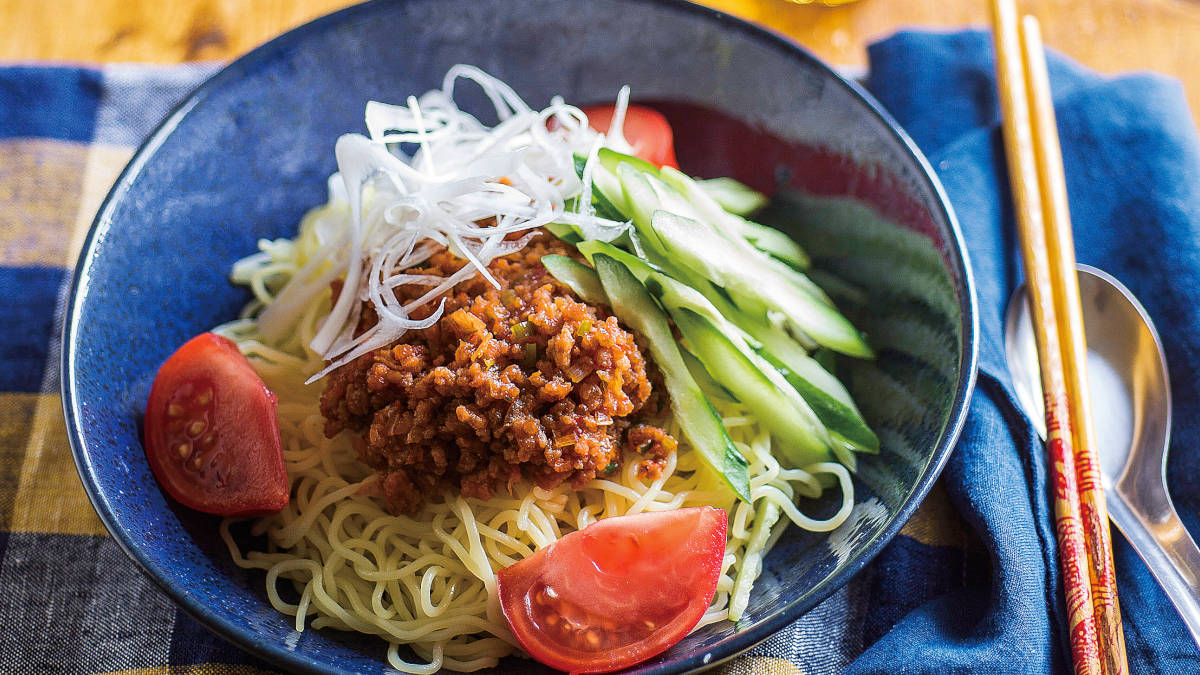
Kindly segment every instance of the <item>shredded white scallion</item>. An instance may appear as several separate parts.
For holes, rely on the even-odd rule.
[[[612,128],[608,137],[589,128],[586,114],[555,96],[545,110],[534,110],[507,85],[473,66],[457,65],[448,71],[441,88],[407,100],[406,106],[369,101],[364,112],[368,135],[348,134],[338,139],[335,150],[339,172],[329,181],[330,203],[318,214],[311,256],[275,274],[287,281],[273,290],[274,299],[259,317],[260,332],[269,339],[280,339],[293,329],[305,308],[336,279],[343,279],[343,288],[308,347],[328,363],[310,382],[363,354],[393,342],[409,330],[429,327],[441,317],[440,297],[453,286],[478,273],[495,285],[486,267],[494,258],[518,251],[532,239],[530,231],[555,222],[573,226],[587,237],[611,241],[629,229],[629,223],[597,217],[591,207],[590,169],[582,182],[575,172],[574,154],[585,156],[590,167],[600,147],[629,151],[620,127],[628,100],[627,86],[618,95]],[[476,83],[492,104],[498,123],[489,127],[458,107],[454,97],[459,79]],[[460,270],[444,278],[408,271],[424,262],[442,245],[467,262]],[[241,262],[234,274],[247,278],[255,269],[278,264],[270,242],[262,242],[263,253]],[[371,301],[379,317],[377,325],[357,336],[355,332],[363,301]],[[401,304],[394,291],[405,284],[429,289],[416,300]]]

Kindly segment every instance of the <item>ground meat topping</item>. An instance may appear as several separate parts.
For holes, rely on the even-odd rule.
[[[517,253],[494,260],[488,268],[502,286],[497,290],[479,275],[455,287],[447,297],[443,317],[429,329],[409,332],[396,343],[350,362],[329,374],[321,403],[327,437],[348,429],[363,433],[357,447],[363,461],[381,473],[380,490],[394,512],[413,511],[442,484],[457,487],[464,496],[485,499],[525,477],[547,490],[567,480],[575,487],[619,468],[623,450],[639,453],[638,474],[657,478],[677,441],[663,430],[638,421],[661,413],[667,404],[651,384],[658,374],[647,363],[632,334],[602,308],[586,304],[545,271],[539,260],[546,254],[572,255],[573,251],[557,240],[544,236]],[[440,252],[414,274],[450,275],[465,263],[448,252]],[[403,302],[421,295],[423,288],[401,286],[396,295]],[[366,330],[375,320],[368,306],[359,329]]]

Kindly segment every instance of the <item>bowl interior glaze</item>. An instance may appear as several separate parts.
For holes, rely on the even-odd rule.
[[[790,531],[768,557],[745,619],[706,627],[635,672],[677,672],[721,661],[763,639],[817,603],[863,566],[910,516],[945,462],[964,416],[976,369],[974,298],[962,242],[939,185],[908,139],[862,92],[787,40],[722,14],[676,0],[408,0],[355,6],[290,32],[233,63],[190,96],[140,149],[102,207],[77,267],[65,329],[63,387],[69,433],[84,484],[107,527],[138,565],[184,607],[225,638],[279,666],[301,671],[376,672],[386,670],[381,641],[329,631],[294,632],[291,619],[275,612],[266,601],[262,576],[235,568],[217,534],[217,519],[179,508],[160,491],[145,461],[139,434],[144,403],[158,365],[187,338],[234,317],[248,296],[226,280],[231,262],[252,252],[258,239],[292,235],[303,212],[323,202],[337,136],[362,129],[363,105],[371,99],[395,102],[437,86],[450,65],[469,62],[507,81],[536,108],[557,94],[578,103],[612,100],[621,85],[630,83],[635,100],[660,101],[675,127],[682,168],[702,176],[733,175],[777,196],[761,219],[794,234],[823,267],[849,283],[830,291],[880,351],[875,363],[839,364],[865,415],[882,437],[882,453],[861,458],[856,509],[851,521],[829,536]],[[509,659],[496,672],[531,672],[530,661]]]

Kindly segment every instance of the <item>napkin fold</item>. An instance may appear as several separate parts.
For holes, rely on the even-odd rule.
[[[921,147],[937,172],[957,213],[976,276],[981,333],[980,376],[963,436],[949,462],[942,481],[952,502],[988,550],[990,572],[916,607],[862,653],[847,673],[1065,673],[1070,667],[1064,604],[1057,564],[1043,447],[1016,404],[1003,353],[1003,314],[1007,300],[1022,278],[1001,136],[991,35],[983,32],[940,34],[905,32],[871,46],[868,87]],[[1104,78],[1052,52],[1048,57],[1079,261],[1108,271],[1124,282],[1142,301],[1162,334],[1170,370],[1175,409],[1168,482],[1185,527],[1200,535],[1200,472],[1198,380],[1200,365],[1200,143],[1179,82],[1148,73]],[[1114,537],[1119,592],[1131,669],[1136,673],[1194,673],[1200,661],[1184,626],[1140,559],[1119,534]],[[882,593],[912,598],[913,590],[903,577],[879,579]]]
[[[1016,407],[1001,350],[1003,306],[1020,277],[999,132],[990,37],[983,32],[903,33],[872,47],[868,86],[922,147],[945,185],[963,228],[979,289],[982,370],[966,427],[941,481],[911,522],[860,575],[796,622],[727,666],[725,674],[799,673],[1059,673],[1069,669],[1043,452],[1029,422]],[[219,639],[181,611],[135,570],[93,515],[73,470],[57,397],[57,343],[63,292],[81,236],[106,189],[152,123],[212,70],[212,66],[111,66],[100,69],[31,66],[0,68],[0,318],[0,480],[0,625],[22,630],[0,630],[0,672],[102,672],[142,668],[152,672],[189,667],[188,672],[259,673],[268,668]],[[1200,145],[1178,83],[1150,74],[1107,79],[1051,54],[1051,67],[1080,261],[1106,268],[1137,293],[1162,331],[1172,375],[1176,417],[1169,473],[1175,502],[1188,529],[1199,534],[1200,337]],[[1195,672],[1198,654],[1170,605],[1138,558],[1118,534],[1116,560],[1131,665],[1135,673]]]

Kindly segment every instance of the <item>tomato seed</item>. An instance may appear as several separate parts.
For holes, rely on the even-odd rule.
[[[551,612],[546,615],[543,620],[546,626],[552,628],[558,624],[561,617],[556,613]]]
[[[191,451],[191,444],[187,441],[180,443],[176,446],[176,450],[179,455],[181,459],[186,459]]]
[[[212,398],[212,389],[206,389],[196,397],[195,402],[200,406],[207,406],[211,402]]]
[[[193,468],[196,470],[200,469],[202,465],[202,456],[198,453],[194,455],[191,463]]]
[[[195,420],[188,425],[187,430],[188,435],[194,437],[199,436],[205,429],[207,425],[204,420]]]
[[[600,646],[601,639],[600,632],[594,629],[589,629],[585,634],[585,639],[589,647],[594,649]]]
[[[170,403],[167,408],[167,413],[169,417],[176,418],[182,416],[184,413],[184,408],[182,405],[175,403]]]

